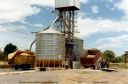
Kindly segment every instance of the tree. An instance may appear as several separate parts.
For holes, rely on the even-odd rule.
[[[121,56],[117,56],[119,57],[114,57],[112,61],[114,63],[121,63],[123,60]]]
[[[125,51],[124,57],[125,63],[126,66],[128,55],[128,51]]]
[[[13,53],[16,49],[17,51],[17,46],[12,44],[13,43],[9,43],[5,46],[4,51],[4,53],[8,55],[8,54]]]
[[[7,60],[7,55],[2,52],[0,52],[0,61],[3,61]]]
[[[112,62],[115,56],[115,53],[114,52],[110,50],[107,50],[102,53],[102,58],[108,60]]]

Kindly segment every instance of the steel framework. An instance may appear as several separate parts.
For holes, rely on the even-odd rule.
[[[51,26],[52,26],[53,24],[55,29],[60,31],[60,32],[65,34],[65,40],[66,44],[65,42],[66,52],[66,56],[64,57],[68,58],[68,65],[71,69],[72,67],[72,61],[76,60],[75,59],[75,51],[76,47],[75,49],[76,45],[74,39],[74,33],[76,33],[75,30],[76,26],[77,27],[76,23],[77,25],[77,11],[75,10],[70,10],[67,8],[63,9],[62,11],[62,9],[57,11],[56,9],[56,12],[58,16],[55,20]]]

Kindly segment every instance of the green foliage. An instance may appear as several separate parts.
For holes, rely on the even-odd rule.
[[[125,58],[124,54],[121,55],[122,61],[123,64],[125,62]]]
[[[128,58],[128,51],[125,51],[124,57],[125,56],[127,60]]]
[[[0,61],[6,61],[7,59],[7,55],[2,52],[0,52]]]
[[[9,43],[5,46],[4,51],[4,53],[8,55],[8,54],[13,53],[16,49],[17,51],[17,46],[12,44],[13,43]]]
[[[120,63],[124,60],[123,59],[120,55],[119,57],[113,57],[115,58],[111,61],[114,63]]]
[[[126,65],[128,57],[128,51],[125,51],[124,58],[125,65]]]
[[[125,63],[123,62],[127,63],[128,59],[127,61],[128,57],[128,51],[125,51],[125,54],[122,55],[117,57],[116,56],[114,52],[110,50],[107,50],[102,53],[102,58],[108,60],[113,63]]]
[[[115,53],[114,52],[110,50],[107,50],[102,53],[102,58],[110,61],[111,63],[115,57]]]

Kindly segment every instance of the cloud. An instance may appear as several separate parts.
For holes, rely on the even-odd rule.
[[[39,24],[32,24],[28,22],[24,21],[20,21],[22,22],[20,23],[30,26],[34,27],[32,26],[39,27],[43,27],[43,24],[37,23]]]
[[[110,5],[109,4],[105,4],[107,8],[110,8]]]
[[[128,0],[121,0],[121,2],[115,4],[115,8],[122,10],[126,15],[125,16],[126,19],[126,16],[128,20]]]
[[[116,21],[102,18],[98,19],[95,19],[87,18],[85,14],[81,12],[81,16],[78,17],[78,22],[77,20],[78,24],[78,31],[80,31],[80,33],[78,34],[74,34],[77,35],[77,36],[82,38],[88,36],[92,34],[104,33],[115,32],[125,32],[123,31],[127,32],[126,31],[128,32],[128,22],[126,21]]]
[[[113,0],[109,0],[109,2],[113,2]]]
[[[0,40],[1,38],[0,43],[0,48],[3,50],[6,44],[11,43],[15,44],[18,48],[24,50],[24,49],[28,49],[30,45],[35,38],[35,35],[31,35],[33,34],[27,32],[31,32],[28,30],[30,29],[25,26],[12,24],[5,24],[1,26],[0,27]]]
[[[125,46],[123,45],[126,43],[128,43],[128,34],[122,34],[124,35],[114,37],[104,38],[100,38],[99,41],[98,39],[96,43],[99,44],[101,45],[97,48],[120,48]],[[128,45],[125,45],[126,46],[128,46]]]
[[[0,31],[9,31],[7,30],[12,31],[19,29],[17,30],[25,30],[26,28],[27,27],[23,26],[18,25],[20,26],[11,24],[5,24],[7,25],[0,26]]]
[[[38,6],[50,7],[54,7],[55,4],[55,0],[51,0],[45,1],[47,0],[1,0],[0,3],[0,7],[1,5],[0,10],[0,24],[19,21],[25,20],[27,16],[31,16],[37,14],[41,11],[39,7]],[[86,3],[89,1],[87,0],[80,0],[81,3]]]
[[[55,3],[55,0],[47,0],[49,1],[41,0],[26,0],[28,1],[24,0],[22,1],[26,2],[25,1],[30,5],[36,5],[43,6],[54,7]]]
[[[88,3],[88,0],[80,0],[80,2],[86,4],[84,3]]]
[[[108,9],[111,10],[115,10],[115,7],[111,7],[110,4],[105,4]]]
[[[39,27],[43,27],[43,25],[41,24],[36,24],[33,26]]]
[[[85,18],[87,14],[86,12],[78,12],[78,17],[81,18]]]
[[[93,13],[99,13],[99,9],[98,6],[92,6],[91,8]]]
[[[49,1],[41,0],[1,0],[0,3],[0,7],[1,5],[0,10],[0,22],[1,24],[11,22],[21,21],[23,20],[28,16],[34,15],[39,13],[40,12],[40,8],[36,7],[39,6],[44,6],[53,7],[54,5],[54,0],[47,0]]]
[[[28,49],[29,49],[29,47],[32,42],[35,38],[33,35],[27,35],[26,37],[26,34],[19,33],[10,31],[0,31],[0,38],[1,36],[0,40],[1,38],[0,43],[0,47],[3,51],[5,49],[3,48],[7,45],[5,44],[12,43],[18,47],[18,49],[23,49],[21,50]],[[33,39],[33,40],[32,41],[32,39]]]

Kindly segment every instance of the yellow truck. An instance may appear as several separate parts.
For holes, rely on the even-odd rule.
[[[12,65],[16,71],[19,67],[20,68],[24,70],[28,70],[32,67],[34,67],[35,57],[34,53],[29,51],[26,51],[18,50],[8,55],[8,63]]]

